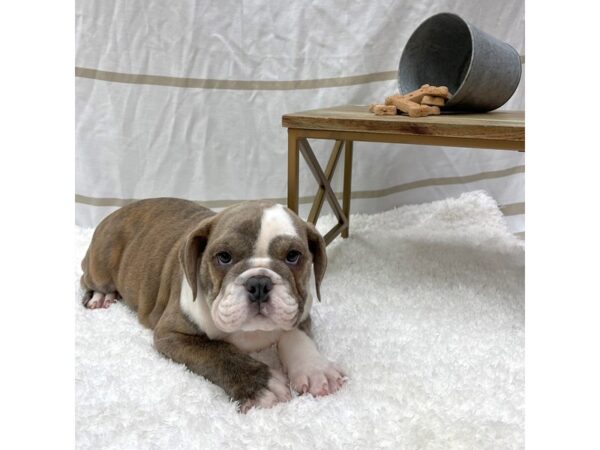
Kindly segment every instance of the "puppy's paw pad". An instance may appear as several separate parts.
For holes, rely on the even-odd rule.
[[[289,373],[292,388],[297,392],[301,394],[309,393],[314,396],[323,396],[335,393],[341,388],[347,379],[339,367],[324,358],[307,362],[295,367],[291,368]]]
[[[83,304],[86,308],[91,309],[101,308],[103,304],[105,295],[103,293],[96,291],[94,291],[90,298],[86,301],[85,299]]]
[[[92,296],[88,299],[84,299],[83,305],[87,308],[90,309],[107,308],[111,305],[117,301],[117,295],[115,292],[106,294],[102,293],[103,292],[94,291]]]
[[[272,407],[279,403],[286,402],[292,398],[287,377],[280,370],[271,369],[271,377],[268,382],[267,387],[263,389],[253,398],[245,401],[240,407],[240,412],[245,413],[252,408],[260,408],[267,409]]]

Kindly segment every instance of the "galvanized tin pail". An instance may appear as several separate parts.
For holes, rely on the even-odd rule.
[[[517,88],[521,75],[521,64],[519,54],[513,47],[474,27],[457,15],[450,13],[441,13],[428,18],[413,32],[405,47],[400,60],[398,72],[398,86],[402,94],[418,89],[424,84],[448,87],[453,96],[445,105],[444,110],[483,112],[494,110],[508,101]]]

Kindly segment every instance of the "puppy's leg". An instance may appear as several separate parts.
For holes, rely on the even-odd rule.
[[[210,381],[222,387],[231,398],[240,403],[240,410],[244,412],[253,407],[269,408],[277,403],[289,401],[291,397],[287,379],[283,373],[269,368],[266,364],[255,360],[248,355],[241,352],[232,345],[223,341],[211,340],[207,337],[202,335],[193,335],[157,329],[154,334],[154,343],[157,350],[174,361],[185,364],[190,370],[206,378]]]
[[[321,396],[333,393],[340,389],[347,379],[339,367],[321,355],[317,349],[315,344],[305,331],[294,329],[283,334],[278,343],[279,357],[288,375],[293,389],[300,393],[308,392],[315,396]]]
[[[82,263],[84,271],[79,283],[84,291],[81,301],[84,307],[89,309],[108,308],[120,298],[119,294],[112,283],[97,283],[87,269],[87,264],[88,258],[87,254]]]
[[[92,290],[86,289],[81,299],[81,302],[83,306],[87,306],[87,305],[92,298],[94,293],[94,291]]]
[[[105,294],[101,292],[97,291],[86,291],[83,297],[82,302],[85,307],[89,309],[106,308],[110,307],[110,305],[116,302],[117,297],[117,293],[113,292]]]

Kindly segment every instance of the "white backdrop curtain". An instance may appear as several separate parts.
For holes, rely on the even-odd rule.
[[[134,199],[168,196],[197,200],[215,210],[244,199],[271,198],[285,203],[287,180],[287,135],[280,118],[286,113],[345,104],[369,104],[397,91],[396,72],[402,49],[414,29],[429,16],[441,12],[455,12],[480,29],[509,43],[524,55],[524,0],[373,1],[334,0],[285,2],[225,0],[168,2],[163,0],[77,0],[76,13],[76,224],[91,228],[112,210]],[[499,202],[514,233],[524,230],[524,154],[506,151],[426,147],[406,145],[355,143],[352,212],[375,212],[406,204],[436,200],[476,189],[485,189]],[[316,186],[306,166],[301,166],[301,212],[306,213]],[[503,109],[524,109],[524,75],[517,91]],[[325,162],[331,145],[315,141],[314,147],[319,159]],[[341,179],[334,179],[335,189],[341,191]]]

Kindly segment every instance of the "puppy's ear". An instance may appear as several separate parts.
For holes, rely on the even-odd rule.
[[[179,253],[179,259],[183,269],[186,278],[192,290],[194,302],[198,291],[198,285],[199,271],[203,253],[206,247],[213,221],[213,217],[202,220],[197,227],[189,234]]]
[[[313,257],[313,263],[317,297],[321,302],[320,289],[321,282],[324,276],[327,264],[326,245],[324,240],[313,224],[307,222],[306,224],[308,245]]]

